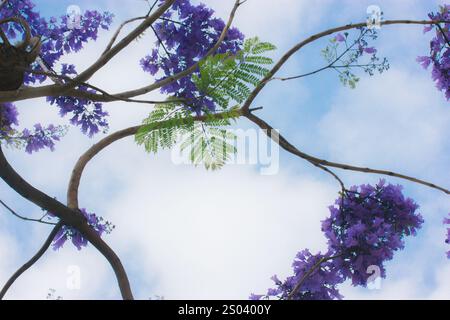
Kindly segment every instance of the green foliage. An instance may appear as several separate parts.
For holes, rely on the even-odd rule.
[[[203,163],[206,169],[216,170],[222,168],[231,155],[236,153],[237,151],[234,141],[236,140],[236,136],[228,130],[210,126],[203,123],[197,123],[194,128],[185,138],[181,145],[181,153],[188,154],[190,161],[196,166]]]
[[[257,38],[252,38],[245,41],[243,50],[235,55],[227,54],[219,54],[207,57],[199,63],[199,73],[192,76],[200,94],[211,98],[222,109],[220,113],[211,113],[206,110],[200,119],[194,118],[189,108],[181,103],[170,99],[166,103],[157,105],[154,110],[144,122],[134,138],[139,145],[144,145],[146,152],[155,153],[159,150],[172,148],[180,141],[180,152],[187,156],[194,165],[204,164],[207,169],[215,170],[221,168],[236,150],[234,143],[236,136],[225,128],[235,119],[241,116],[239,105],[245,101],[251,93],[251,87],[257,86],[268,73],[267,66],[273,63],[272,59],[263,54],[275,49],[274,45],[266,42],[262,42]]]
[[[178,136],[190,131],[193,129],[194,123],[193,117],[187,109],[169,101],[167,103],[156,105],[154,110],[150,114],[143,122],[143,124],[136,134],[135,137],[136,142],[140,145],[144,145],[145,149],[148,153],[157,153],[159,149],[167,149],[171,148],[176,144]]]
[[[184,107],[169,101],[169,103],[157,105],[154,111],[150,113],[149,117],[143,121],[143,125],[138,131],[135,136],[136,142],[140,145],[144,145],[145,150],[150,153],[156,153],[161,149],[169,149],[175,146],[179,142],[181,142],[181,152],[188,155],[191,162],[196,165],[203,163],[207,169],[215,170],[221,168],[230,157],[230,156],[236,152],[236,148],[232,143],[236,137],[229,130],[222,128],[230,125],[232,120],[240,117],[240,112],[238,107],[234,107],[227,111],[219,114],[205,114],[201,120],[197,122],[190,112]]]
[[[268,74],[267,66],[273,63],[272,59],[262,54],[264,54],[275,49],[275,46],[266,42],[262,42],[257,38],[252,38],[245,41],[243,49],[234,56],[228,53],[211,56],[200,62],[200,71],[199,75],[194,75],[193,80],[199,90],[203,95],[211,98],[223,109],[227,109],[231,103],[243,103],[248,97],[252,91],[250,86],[256,87],[262,78]]]

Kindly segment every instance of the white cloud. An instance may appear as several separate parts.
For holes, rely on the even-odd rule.
[[[320,231],[320,222],[327,214],[327,205],[335,198],[335,191],[328,185],[317,182],[307,177],[297,177],[294,181],[287,171],[273,177],[257,176],[252,170],[236,167],[225,168],[222,172],[208,173],[201,168],[173,167],[149,160],[149,170],[144,168],[138,173],[127,170],[123,172],[134,181],[121,186],[124,191],[119,193],[104,210],[118,226],[112,238],[115,247],[125,256],[140,256],[140,261],[133,260],[139,270],[140,277],[151,283],[146,285],[147,295],[156,294],[172,298],[247,298],[252,291],[264,292],[271,283],[270,276],[275,273],[286,275],[290,272],[290,265],[298,249],[308,247],[314,250],[324,249],[325,241]]]

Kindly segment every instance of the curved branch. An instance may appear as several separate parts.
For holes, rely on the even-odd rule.
[[[119,42],[108,50],[108,51],[101,55],[99,59],[87,69],[74,79],[75,81],[84,82],[86,81],[94,74],[110,61],[114,57],[121,51],[126,47],[140,35],[156,21],[166,11],[171,7],[175,0],[166,0],[154,13],[149,16],[140,24],[125,37]]]
[[[0,92],[0,102],[12,102],[42,97],[49,96],[57,96],[66,95],[87,98],[87,94],[78,90],[74,90],[73,87],[80,83],[86,82],[92,75],[112,58],[117,52],[118,48],[123,49],[124,42],[129,44],[130,33],[127,37],[103,54],[95,64],[75,78],[70,84],[63,85],[55,84],[38,87],[22,87],[14,91],[6,91]],[[201,60],[192,66],[179,73],[151,85],[137,89],[117,94],[112,94],[110,98],[100,95],[90,95],[89,99],[93,101],[106,102],[121,100],[131,98],[148,93],[180,79],[193,73],[198,67],[199,62],[216,52],[225,38],[231,25],[238,7],[245,2],[237,0],[230,15],[228,22],[224,28],[218,40],[215,44]],[[141,30],[143,25],[147,25],[147,22],[158,13],[161,8],[142,22],[135,30]],[[150,26],[148,24],[144,30]],[[170,0],[172,3],[174,0]]]
[[[353,29],[365,27],[367,26],[367,22],[361,22],[363,23],[350,24],[330,29],[316,34],[304,40],[296,45],[287,52],[277,63],[270,71],[267,75],[253,91],[243,105],[243,110],[248,110],[253,102],[257,96],[272,78],[293,55],[301,49],[307,45],[319,39],[330,35],[335,33]],[[434,24],[438,25],[443,22],[449,22],[447,21],[423,20],[389,20],[381,22],[382,25],[411,24],[422,25],[427,25]]]
[[[301,42],[288,51],[279,61],[262,81],[254,90],[243,106],[245,111],[251,108],[250,106],[258,94],[287,61],[290,57],[306,45],[319,39],[337,32],[358,28],[366,26],[366,22],[352,24],[330,29],[314,35]],[[5,102],[12,102],[42,97],[49,96],[74,95],[76,94],[83,95],[75,90],[69,90],[74,87],[74,82],[67,88],[60,85],[49,85],[37,87],[23,87],[15,91],[6,91],[0,92],[0,103]],[[148,93],[190,74],[195,71],[198,65],[194,65],[178,74],[160,81],[151,85],[129,91],[113,94],[114,97],[127,98],[131,98]],[[425,25],[444,23],[449,23],[449,21],[419,20],[390,20],[382,22],[382,25],[408,24]],[[228,23],[222,33],[220,42],[224,39],[234,17],[234,14],[238,7],[244,3],[244,1],[238,2],[233,10]],[[93,101],[106,102],[103,96],[99,95],[90,97]],[[220,45],[219,41],[211,50],[209,55],[214,53]],[[84,79],[82,78],[76,80],[79,81]]]
[[[91,243],[96,247],[109,262],[115,273],[123,299],[132,300],[133,298],[128,278],[120,259],[115,253],[88,224],[83,215],[77,210],[69,208],[50,196],[35,188],[22,178],[9,164],[4,155],[0,143],[0,176],[9,186],[26,199],[37,205],[41,208],[57,216],[64,224],[75,228]]]
[[[62,222],[59,222],[52,230],[43,245],[35,255],[27,262],[14,273],[6,283],[0,292],[0,300],[2,300],[9,289],[16,280],[26,271],[40,259],[48,249],[50,246],[59,230],[62,228],[63,224]]]
[[[15,22],[20,25],[23,28],[24,32],[24,38],[22,42],[22,43],[17,46],[19,48],[25,49],[29,44],[31,39],[31,30],[29,25],[27,21],[23,18],[19,16],[15,16],[17,17],[11,17],[0,20],[0,25],[11,22]]]
[[[79,158],[72,171],[71,177],[69,182],[67,194],[67,199],[68,207],[74,209],[78,209],[78,192],[81,178],[85,168],[88,163],[100,152],[113,143],[124,138],[135,135],[142,126],[138,125],[118,131],[107,136],[92,146]],[[228,112],[224,112],[206,116],[199,116],[193,117],[193,121],[204,121],[208,118],[219,119],[226,118]],[[239,109],[232,112],[237,115],[243,115]],[[161,121],[159,125],[163,125],[169,121]]]
[[[83,172],[88,162],[92,159],[101,151],[114,142],[129,136],[135,135],[141,126],[134,126],[114,133],[109,135],[98,142],[91,147],[80,157],[73,169],[71,177],[69,183],[67,195],[67,203],[69,208],[78,208],[78,191],[81,178]]]
[[[57,96],[66,95],[79,83],[87,82],[86,81],[133,41],[152,24],[173,4],[175,0],[166,0],[166,2],[157,9],[153,14],[149,16],[138,26],[118,43],[103,54],[87,69],[77,76],[72,83],[64,84],[65,85],[55,84],[38,87],[27,87],[21,88],[15,91],[5,91],[0,93],[0,102],[12,102],[29,99],[48,96]]]
[[[149,16],[147,15],[148,16],[144,16],[132,18],[127,20],[122,23],[116,31],[105,49],[102,54],[103,55],[107,53],[112,47],[117,39],[119,35],[122,30],[126,25],[136,21],[145,19]]]
[[[441,191],[449,195],[450,195],[450,190],[444,188],[432,183],[412,177],[394,172],[390,171],[367,168],[332,162],[314,157],[299,150],[288,141],[268,124],[263,120],[250,112],[244,112],[244,116],[266,132],[268,137],[272,139],[280,145],[285,150],[299,157],[312,163],[326,167],[332,167],[345,170],[367,173],[385,175],[406,180],[427,186]]]

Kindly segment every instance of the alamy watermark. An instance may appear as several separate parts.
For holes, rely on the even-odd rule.
[[[186,139],[178,139],[179,142],[172,148],[171,157],[173,163],[177,165],[192,164],[192,158],[201,159],[200,164],[209,160],[210,153],[224,155],[224,158],[218,159],[227,165],[254,165],[259,167],[260,174],[265,175],[276,175],[279,171],[279,159],[280,151],[278,130],[273,130],[268,134],[266,130],[255,129],[227,129],[226,134],[217,144],[217,142],[198,147],[193,146],[188,152],[183,152],[182,144],[185,143]]]
[[[80,290],[81,288],[81,270],[79,266],[75,265],[71,265],[69,266],[68,266],[66,271],[68,275],[66,279],[66,285],[67,289],[72,290]]]
[[[383,18],[383,12],[379,6],[377,5],[370,5],[367,9],[367,28],[372,30],[375,29],[381,29],[381,26]]]
[[[75,29],[81,29],[81,24],[82,18],[81,9],[79,6],[75,5],[69,5],[66,12],[67,16],[67,25],[68,29],[72,30]]]
[[[381,279],[382,281],[381,274],[381,269],[379,266],[375,265],[371,265],[367,267],[366,273],[370,275],[367,280],[367,288],[370,290],[380,290],[381,288]]]

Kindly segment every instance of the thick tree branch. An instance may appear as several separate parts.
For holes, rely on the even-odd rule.
[[[86,93],[80,93],[72,89],[76,83],[74,82],[69,87],[58,85],[49,85],[38,87],[23,87],[15,91],[8,91],[0,92],[0,103],[5,102],[12,102],[48,96],[56,96],[69,95],[83,97]],[[353,24],[330,29],[314,35],[299,43],[287,52],[272,69],[269,73],[253,91],[251,95],[243,105],[244,109],[249,109],[251,104],[264,87],[289,59],[293,55],[303,47],[319,39],[337,32],[359,28],[367,26],[365,21],[361,23]],[[131,98],[148,93],[172,82],[187,76],[195,71],[198,65],[194,65],[189,68],[175,75],[148,86],[111,95],[118,98],[116,101],[122,99]],[[417,20],[390,20],[382,22],[383,25],[408,24],[425,25],[444,23],[449,23],[449,21]],[[219,48],[221,43],[225,37],[233,19],[237,9],[243,2],[236,1],[235,7],[234,7],[229,20],[219,40],[203,59],[212,54]],[[105,102],[109,100],[102,95],[93,95],[89,98],[94,101]],[[84,78],[78,78],[77,81],[85,82]],[[153,17],[156,13],[148,18]],[[124,38],[123,41],[128,38]]]
[[[38,87],[24,87],[14,91],[5,91],[0,93],[0,102],[11,102],[47,96],[62,96],[67,95],[70,90],[79,83],[85,82],[104,66],[121,51],[126,47],[148,28],[173,4],[175,0],[166,0],[166,2],[157,9],[153,14],[149,16],[138,26],[118,43],[103,54],[87,69],[75,78],[73,82],[62,85],[58,84],[49,85]]]
[[[116,275],[121,293],[124,299],[133,299],[133,297],[127,275],[120,260],[115,253],[89,225],[83,215],[77,210],[69,208],[50,196],[35,188],[22,178],[9,164],[4,155],[0,144],[0,177],[14,190],[23,197],[45,210],[57,216],[64,224],[75,228],[104,255],[112,267]]]
[[[8,91],[0,92],[0,102],[12,102],[47,96],[55,96],[68,95],[76,97],[85,97],[88,95],[84,92],[78,92],[72,89],[78,83],[86,82],[92,75],[91,73],[96,71],[109,61],[108,57],[118,49],[116,48],[122,48],[123,44],[128,42],[131,33],[129,35],[103,55],[97,62],[77,77],[73,79],[73,82],[69,85],[62,86],[57,84],[38,87],[24,87],[14,91]],[[99,95],[90,95],[89,99],[93,101],[115,101],[135,97],[155,90],[191,74],[198,68],[198,62],[192,66],[181,72],[151,85],[141,88],[118,94],[111,95],[115,99],[109,99],[112,98]],[[216,52],[227,35],[229,28],[230,28],[236,12],[238,8],[243,2],[236,0],[228,21],[215,45],[211,48],[203,58],[204,59]],[[141,30],[144,25],[153,17],[158,14],[161,7],[157,11],[146,19],[137,29]],[[151,24],[144,29],[145,31]],[[160,17],[158,15],[155,20]],[[174,0],[170,0],[172,3]]]
[[[62,228],[63,225],[61,221],[54,227],[49,235],[43,245],[35,255],[27,262],[14,273],[6,283],[0,292],[0,300],[2,300],[9,289],[12,285],[19,277],[39,260],[49,248],[59,230]]]

